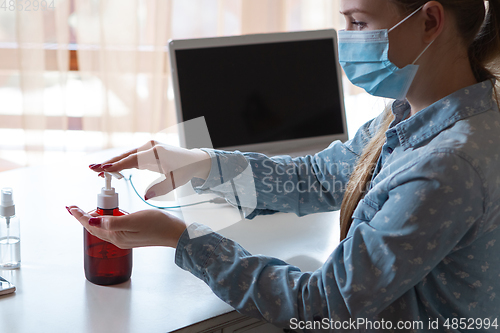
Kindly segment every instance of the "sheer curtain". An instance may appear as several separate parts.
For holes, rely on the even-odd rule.
[[[168,39],[189,38],[331,28],[340,28],[344,24],[339,12],[339,0],[47,0],[39,2],[39,9],[33,10],[35,1],[19,0],[15,8],[0,8],[0,135],[0,170],[42,163],[63,163],[69,158],[76,158],[90,152],[112,147],[137,145],[150,138],[151,134],[176,123],[167,51]],[[29,2],[31,11],[26,9]]]

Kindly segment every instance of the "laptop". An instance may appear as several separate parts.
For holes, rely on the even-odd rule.
[[[341,72],[337,52],[337,35],[334,29],[325,30],[262,34],[197,39],[169,40],[169,52],[177,119],[178,123],[204,117],[213,147],[217,149],[259,152],[272,156],[284,154],[294,156],[313,154],[324,149],[334,140],[344,141],[348,138],[344,105]],[[198,136],[187,129],[180,134],[181,146],[188,148],[206,147],[206,142],[199,142]]]

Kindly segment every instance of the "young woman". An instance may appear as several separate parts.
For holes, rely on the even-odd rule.
[[[294,212],[299,215],[341,209],[341,242],[321,268],[314,272],[302,272],[278,259],[251,255],[240,246],[199,224],[186,227],[183,221],[158,210],[142,211],[121,217],[91,217],[73,205],[69,210],[92,234],[126,248],[153,245],[176,247],[176,264],[205,281],[219,297],[246,315],[262,318],[279,326],[292,327],[317,321],[331,320],[331,330],[348,331],[362,328],[344,323],[362,318],[373,322],[366,330],[401,330],[407,321],[423,323],[413,329],[420,331],[497,331],[500,323],[500,260],[498,254],[500,232],[500,113],[494,87],[495,77],[491,69],[500,54],[500,0],[455,0],[341,0],[341,11],[346,16],[347,28],[339,33],[339,58],[349,79],[373,95],[396,98],[391,108],[361,127],[353,139],[345,143],[335,142],[318,154],[301,158],[269,158],[260,154],[203,150],[184,150],[153,143],[104,163],[90,166],[95,171],[117,171],[128,168],[146,168],[174,175],[175,184],[180,185],[192,180],[197,191],[209,191],[233,178],[247,166],[251,166],[257,194],[257,208],[245,214],[247,218],[277,211]],[[289,181],[296,185],[293,191],[283,193],[269,183],[269,179]],[[147,199],[172,190],[173,182],[164,182],[150,189]],[[147,163],[137,162],[150,156],[156,156]],[[311,181],[319,186],[306,187]]]

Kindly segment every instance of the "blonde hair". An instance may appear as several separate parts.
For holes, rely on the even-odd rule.
[[[444,7],[455,15],[458,30],[468,48],[469,59],[473,73],[478,82],[489,79],[493,81],[499,75],[495,71],[499,62],[500,48],[500,0],[489,0],[488,6],[481,0],[438,0]],[[345,239],[352,223],[352,215],[359,202],[364,196],[368,187],[383,146],[385,142],[385,134],[394,118],[390,108],[385,108],[383,121],[377,132],[365,147],[351,176],[347,185],[340,211],[340,240]],[[429,0],[390,0],[401,8],[401,12],[405,13],[413,11],[425,4]],[[499,101],[496,87],[495,92],[498,105]]]

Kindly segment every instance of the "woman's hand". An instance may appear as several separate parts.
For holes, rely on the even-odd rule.
[[[153,140],[138,148],[130,151],[99,164],[93,164],[89,166],[92,170],[100,173],[104,171],[111,172],[115,172],[130,168],[145,169],[160,173],[166,176],[166,180],[154,185],[146,192],[145,200],[165,194],[180,186],[185,184],[195,177],[207,179],[211,166],[210,156],[205,152],[199,149],[186,149],[162,144]]]
[[[186,228],[185,223],[180,219],[168,213],[158,210],[145,210],[121,216],[111,216],[89,215],[76,206],[68,206],[67,209],[91,234],[120,248],[125,249],[148,246],[159,246],[176,247],[180,237]]]

